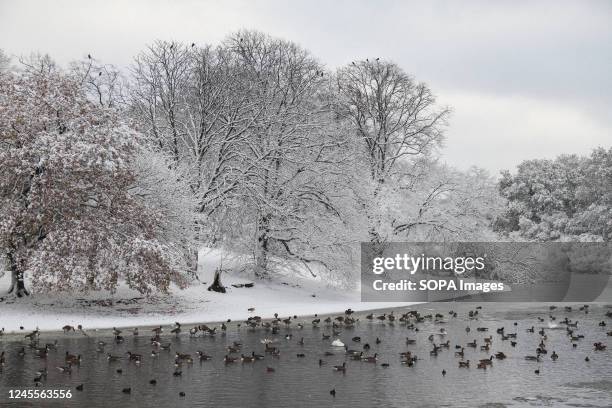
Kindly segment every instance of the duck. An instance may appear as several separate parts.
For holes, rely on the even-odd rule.
[[[334,397],[336,396],[336,392],[335,388],[331,390],[330,391],[330,396],[331,394],[333,398]]]
[[[495,354],[496,359],[500,359],[501,360],[506,358],[507,357],[504,352],[499,352]]]
[[[532,361],[540,361],[540,357],[539,355],[535,356],[531,355],[527,355],[526,357],[525,355],[525,360]]]
[[[128,388],[123,388],[122,391],[122,393],[129,394],[131,393],[131,387],[126,387]]]
[[[83,391],[84,387],[84,384],[80,384],[75,387],[77,391]]]
[[[551,355],[551,359],[553,360],[557,360],[558,358],[558,353],[557,355],[556,351],[553,351]]]
[[[150,385],[155,385],[157,384],[157,380],[155,379],[151,379],[149,382]]]

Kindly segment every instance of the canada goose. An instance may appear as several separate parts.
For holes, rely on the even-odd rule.
[[[227,355],[225,355],[224,360],[225,363],[228,364],[236,362],[239,359],[236,357],[231,357]]]
[[[183,391],[182,391],[180,392],[179,393],[179,397],[185,397],[186,395],[187,394]]]
[[[345,372],[346,370],[346,362],[345,362],[341,365],[334,365],[333,368],[334,371],[338,371]]]
[[[65,373],[71,374],[71,365],[69,364],[65,366],[59,366],[55,368],[60,372]]]
[[[416,344],[416,340],[414,339],[406,338],[406,344],[409,345]]]
[[[121,358],[121,357],[113,355],[109,353],[107,355],[107,359],[109,362],[116,361],[120,360]]]
[[[182,376],[182,371],[177,369],[175,369],[174,373],[173,371],[173,376],[177,377]]]
[[[607,346],[604,344],[600,342],[598,342],[593,344],[596,351],[603,351],[605,350]]]
[[[496,358],[502,360],[500,359],[505,359],[507,357],[503,352],[499,352],[495,354],[495,356]]]
[[[255,358],[252,356],[246,356],[243,354],[242,353],[241,358],[242,363],[251,363],[255,362]]]
[[[196,354],[197,354],[200,361],[202,361],[211,360],[212,358],[213,357],[206,354],[201,351],[197,351]]]
[[[352,338],[352,341],[355,342],[359,342],[361,341],[361,337],[357,336],[356,336]]]
[[[470,360],[468,360],[464,362],[463,361],[459,361],[459,368],[469,368],[470,362]]]
[[[464,356],[464,348],[461,348],[461,351],[455,352],[455,356],[458,357],[459,357],[463,358]]]
[[[142,355],[140,354],[136,354],[129,351],[127,351],[126,354],[128,357],[129,361],[133,361],[137,363],[140,363],[142,359]]]
[[[477,343],[476,338],[473,342],[467,343],[467,346],[470,347],[475,348],[477,347]]]
[[[370,363],[376,363],[377,361],[377,353],[375,353],[374,356],[364,357],[362,357],[362,361]]]
[[[487,368],[487,364],[483,363],[478,363],[477,365],[477,369],[482,369],[486,370]]]
[[[532,361],[538,361],[539,363],[540,359],[539,355],[535,356],[531,355],[527,355],[529,356],[525,356],[525,360]]]

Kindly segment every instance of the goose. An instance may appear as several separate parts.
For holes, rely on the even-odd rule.
[[[455,357],[459,357],[463,358],[464,356],[464,348],[461,348],[461,351],[455,352]]]
[[[505,359],[507,357],[504,352],[499,352],[495,354],[495,357],[498,359]]]
[[[179,393],[179,397],[185,397],[186,395],[187,394],[183,391],[180,391]]]
[[[540,359],[539,354],[538,356],[528,355],[529,356],[525,356],[525,360],[532,361],[538,361],[539,363]]]
[[[59,366],[55,368],[60,372],[65,373],[71,373],[71,365],[69,364],[65,366]]]
[[[126,354],[128,357],[129,361],[133,361],[136,363],[140,363],[142,359],[142,355],[140,354],[136,354],[129,351],[127,351]]]
[[[304,358],[305,356],[305,354],[303,353],[298,353],[296,354],[297,358]]]
[[[206,354],[201,351],[197,351],[196,354],[197,354],[200,361],[202,361],[211,360],[212,358],[213,357]]]
[[[459,368],[469,368],[470,362],[470,360],[468,360],[464,362],[463,361],[459,361]]]
[[[483,359],[479,360],[479,363],[487,365],[492,365],[492,362],[494,358],[494,356],[491,356],[491,357],[487,359]]]
[[[68,325],[66,325],[62,327],[62,331],[66,334],[71,331],[73,331],[74,333],[75,329],[74,326]]]
[[[355,342],[359,342],[361,341],[361,337],[357,336],[356,336],[352,338],[352,341]]]
[[[473,342],[467,343],[467,346],[470,347],[475,348],[477,347],[477,343],[476,338]]]
[[[551,355],[551,359],[553,360],[557,360],[558,358],[558,353],[557,355],[556,351],[553,350],[552,354]]]
[[[116,361],[120,360],[121,358],[121,357],[113,355],[109,353],[107,355],[107,359],[109,362]]]
[[[596,351],[603,351],[605,350],[607,346],[604,344],[600,342],[598,342],[593,344]]]
[[[477,365],[477,369],[482,369],[486,370],[487,368],[487,364],[483,363],[478,363]]]
[[[370,350],[371,346],[370,347],[369,343],[365,343],[363,346],[363,349],[366,350]]]
[[[364,357],[363,356],[361,360],[365,362],[372,363],[376,363],[377,361],[377,353],[376,353],[372,356]]]
[[[332,341],[331,345],[335,347],[345,347],[345,344],[339,339],[334,339],[336,340]]]
[[[84,387],[84,385],[82,384],[80,384],[75,387],[77,391],[83,391]]]
[[[230,357],[229,355],[225,355],[224,359],[224,363],[228,364],[233,363],[239,360],[238,359],[237,357]]]
[[[416,344],[416,339],[414,339],[406,338],[406,344],[409,345]]]
[[[331,390],[330,391],[330,396],[331,394],[333,398],[334,397],[336,396],[336,392],[335,388]]]
[[[151,379],[149,382],[150,385],[155,385],[157,384],[157,380],[155,379]]]
[[[127,387],[129,388],[124,388],[122,389],[122,393],[129,394],[131,393],[131,387]]]
[[[252,356],[246,356],[243,354],[242,353],[241,358],[242,363],[251,363],[255,362],[256,359]]]
[[[341,365],[334,365],[333,368],[334,371],[338,371],[345,372],[346,370],[346,362],[345,362]]]
[[[272,367],[267,366],[266,369],[266,371],[270,373],[271,372],[275,372],[275,369]]]

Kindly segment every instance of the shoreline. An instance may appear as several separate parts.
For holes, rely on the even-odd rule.
[[[516,309],[536,307],[540,308],[549,306],[553,304],[560,307],[573,305],[577,306],[585,304],[612,308],[612,302],[601,301],[585,302],[476,302],[461,301],[456,302],[429,302],[399,303],[395,308],[386,303],[381,307],[352,310],[357,316],[388,311],[408,308],[412,306],[420,306],[430,304],[446,304],[452,303],[461,304],[477,304],[482,306],[488,303],[495,304],[499,303],[510,304],[521,307]],[[131,336],[131,329],[138,327],[139,333],[137,337],[148,336],[154,328],[161,326],[169,329],[174,323],[163,323],[159,324],[148,324],[140,326],[121,325],[110,327],[88,329],[84,327],[85,335],[77,331],[66,334],[59,328],[55,330],[39,330],[40,334],[52,339],[59,337],[68,336],[72,338],[89,337],[114,337],[112,332],[114,328],[125,331],[125,335]],[[230,328],[238,329],[237,324],[243,324],[249,317],[260,316],[254,312],[249,315],[239,319],[232,319],[229,323],[225,320],[193,321],[179,322],[184,328],[183,336],[189,328],[199,325],[217,326],[225,323]],[[25,335],[30,333],[35,329],[26,329],[15,331],[5,331],[0,338],[0,343],[23,339]],[[345,309],[321,313],[317,313],[316,317],[321,318],[333,317],[344,313]],[[310,320],[315,318],[315,314],[297,314],[296,320]],[[274,319],[274,315],[261,315],[262,321]],[[279,315],[280,319],[290,315]]]

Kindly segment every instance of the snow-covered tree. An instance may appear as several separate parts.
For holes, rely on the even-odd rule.
[[[45,57],[27,64],[24,71],[0,76],[0,248],[7,258],[13,279],[11,290],[19,296],[28,295],[24,280],[27,274],[35,291],[116,289],[122,279],[131,287],[146,294],[155,289],[166,291],[172,282],[185,284],[184,270],[177,257],[176,243],[170,242],[162,229],[164,212],[131,192],[139,182],[133,163],[139,151],[139,135],[126,124],[117,110],[91,101],[80,77],[62,72]]]
[[[496,228],[502,232],[519,235],[524,238],[542,241],[558,240],[609,241],[612,230],[612,149],[597,148],[593,151],[590,157],[583,157],[575,155],[563,155],[553,160],[531,160],[523,162],[518,166],[517,173],[503,172],[499,185],[499,191],[507,201],[507,206],[496,222]]]
[[[336,112],[352,126],[357,142],[362,148],[363,161],[367,163],[372,186],[370,195],[362,198],[362,207],[369,212],[370,203],[379,201],[378,194],[397,178],[399,169],[430,154],[441,143],[449,109],[437,106],[433,93],[425,84],[417,82],[395,64],[375,58],[375,60],[355,61],[337,71],[337,86],[339,98]],[[375,214],[369,213],[370,239],[374,242],[384,241],[381,232],[389,226],[382,224]]]

